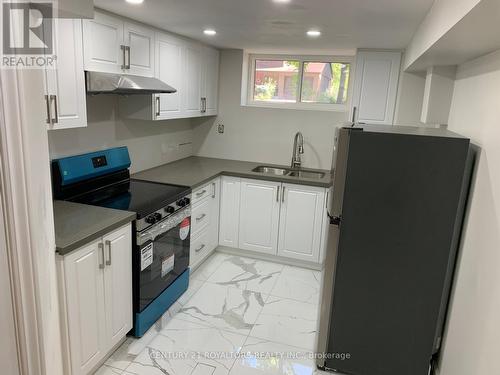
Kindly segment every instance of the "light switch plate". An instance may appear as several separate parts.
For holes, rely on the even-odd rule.
[[[224,125],[222,124],[218,124],[217,127],[217,131],[219,134],[223,134],[224,132]]]

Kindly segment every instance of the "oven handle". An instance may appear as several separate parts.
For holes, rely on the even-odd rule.
[[[190,207],[187,207],[182,210],[158,223],[146,230],[137,234],[137,245],[141,246],[143,244],[149,241],[153,241],[159,236],[169,231],[177,226],[185,219],[191,217],[191,211]]]

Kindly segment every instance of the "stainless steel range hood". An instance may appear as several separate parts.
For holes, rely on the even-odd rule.
[[[158,79],[150,77],[145,77],[133,75],[106,73],[90,71],[86,71],[86,85],[88,94],[112,94],[127,95],[142,94],[175,93],[177,90]]]

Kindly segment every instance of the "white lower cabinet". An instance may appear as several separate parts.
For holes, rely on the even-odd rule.
[[[238,247],[239,228],[241,179],[239,178],[229,177],[223,176],[221,180],[221,199],[220,208],[219,231],[219,245],[236,248]]]
[[[132,250],[131,225],[129,224],[91,243],[64,256],[58,256],[58,275],[60,283],[60,291],[64,347],[65,357],[65,373],[73,375],[88,374],[94,369],[125,336],[132,327]]]
[[[190,256],[190,267],[194,269],[211,253],[214,251],[218,244],[219,226],[220,185],[220,178],[216,178],[203,186],[193,191],[192,196],[191,233]]]
[[[326,196],[328,189],[324,188],[258,180],[253,180],[230,177],[223,177],[221,184],[221,199],[219,245],[229,247],[254,251],[277,256],[315,263],[322,263],[321,251],[326,241],[327,231],[323,230],[326,217]]]
[[[318,262],[320,253],[323,218],[326,209],[325,202],[325,189],[308,186],[284,184],[282,185],[283,195],[279,227],[278,255],[291,258],[313,262]]]
[[[278,226],[280,211],[280,193],[281,183],[265,181],[241,179],[239,230],[239,249],[250,250],[275,255],[277,250],[278,243]]]

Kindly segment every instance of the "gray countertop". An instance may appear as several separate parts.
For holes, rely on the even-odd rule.
[[[82,204],[56,200],[54,203],[54,214],[56,245],[56,249],[59,254],[65,255],[78,248],[132,221],[136,218],[136,213],[132,212],[112,209]]]
[[[137,179],[169,184],[173,184],[187,186],[195,188],[220,175],[266,180],[322,187],[328,187],[332,186],[332,176],[330,171],[322,170],[303,169],[303,170],[318,171],[325,173],[324,177],[319,179],[311,178],[284,176],[278,176],[260,173],[251,171],[256,167],[263,165],[290,168],[286,166],[282,166],[259,162],[251,162],[193,156],[157,167],[133,174],[131,177]]]

